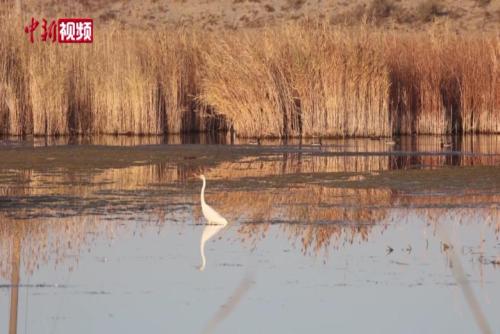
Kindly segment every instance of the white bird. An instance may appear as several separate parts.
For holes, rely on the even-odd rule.
[[[206,260],[204,251],[205,243],[219,232],[228,224],[227,220],[223,217],[205,202],[204,192],[206,185],[206,180],[204,174],[199,177],[203,181],[203,185],[201,191],[201,202],[202,212],[209,225],[206,226],[203,231],[200,242],[200,251],[202,259],[202,263],[198,270],[202,271],[205,269],[206,264]]]
[[[206,180],[204,175],[200,175],[200,179],[203,181],[203,185],[201,191],[201,202],[202,212],[205,218],[210,224],[214,224],[218,225],[222,224],[226,225],[227,224],[227,220],[223,217],[205,202],[204,192],[206,187]]]

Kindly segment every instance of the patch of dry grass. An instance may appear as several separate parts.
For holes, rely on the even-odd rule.
[[[127,35],[114,26],[107,26],[105,30],[94,32],[99,37],[93,45],[76,45],[46,44],[39,41],[30,44],[22,33],[6,26],[1,38],[5,42],[0,49],[0,110],[0,132],[18,135],[26,134],[47,135],[102,133],[113,134],[152,134],[175,133],[200,129],[200,119],[202,112],[195,114],[196,102],[194,98],[198,93],[196,71],[200,61],[197,34],[180,29],[164,31],[139,31]]]
[[[417,15],[422,21],[427,22],[432,21],[434,17],[445,15],[446,13],[443,3],[439,0],[424,0],[419,3],[416,9]]]
[[[431,30],[425,32],[396,34],[364,28],[341,28],[322,25],[293,24],[235,35],[223,36],[223,43],[213,42],[213,50],[207,51],[202,96],[203,100],[228,118],[241,136],[364,136],[420,133],[433,134],[477,132],[497,134],[500,130],[500,92],[499,77],[500,41],[496,35],[456,35],[450,32]]]
[[[292,24],[276,28],[269,28],[262,31],[245,33],[242,39],[240,35],[225,35],[222,43],[212,43],[214,48],[205,54],[206,60],[202,99],[228,118],[239,135],[246,136],[348,136],[390,135],[388,100],[389,80],[382,53],[377,50],[377,37],[365,30],[335,30],[327,26],[316,26]]]
[[[394,124],[393,132],[398,133],[426,133],[430,134],[449,133],[498,133],[500,129],[500,67],[498,66],[500,58],[500,39],[494,35],[457,35],[447,32],[430,31],[425,33],[400,35],[388,40],[387,59],[391,75],[391,114]]]
[[[341,27],[304,20],[256,29],[204,31],[195,28],[145,29],[124,32],[114,25],[105,26],[95,32],[96,39],[93,45],[75,45],[28,43],[27,36],[8,20],[2,20],[0,35],[0,132],[18,135],[105,134],[157,134],[226,129],[226,121],[242,137],[341,136],[389,136],[396,133],[429,133],[433,134],[471,132],[500,133],[500,40],[497,34],[468,34],[458,35],[446,30],[439,32],[435,30],[397,34],[368,25]]]

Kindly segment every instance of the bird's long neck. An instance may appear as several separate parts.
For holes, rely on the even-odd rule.
[[[202,205],[205,205],[206,204],[204,194],[206,185],[206,181],[203,177],[203,183],[201,191],[201,201]]]

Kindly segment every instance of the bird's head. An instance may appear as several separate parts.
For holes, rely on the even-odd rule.
[[[203,174],[199,174],[201,175],[198,175],[198,178],[202,180],[205,180],[205,176]]]

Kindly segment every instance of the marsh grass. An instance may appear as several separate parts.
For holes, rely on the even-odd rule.
[[[390,135],[388,99],[389,79],[383,60],[383,53],[376,48],[377,42],[370,33],[363,29],[352,31],[335,30],[326,26],[313,26],[292,24],[279,27],[267,28],[262,31],[246,33],[243,39],[238,35],[226,35],[222,43],[214,43],[213,49],[205,54],[206,63],[202,91],[203,100],[228,118],[239,135],[246,136],[353,136]]]
[[[500,45],[498,37],[490,36],[460,36],[445,32],[440,34],[434,32],[425,34],[398,36],[388,43],[388,59],[391,75],[391,108],[394,121],[394,132],[399,133],[495,133],[499,131],[500,92],[499,75]]]
[[[100,38],[92,45],[68,45],[37,42],[30,44],[22,32],[6,26],[1,37],[5,42],[0,49],[0,127],[2,132],[17,135],[31,134],[39,135],[94,134],[153,134],[174,133],[203,129],[200,120],[203,111],[194,98],[198,94],[196,72],[200,60],[196,34],[181,29],[170,31],[138,31],[128,35],[115,26],[109,26],[104,30],[95,32]]]
[[[96,27],[96,41],[91,45],[69,45],[38,42],[31,44],[22,30],[8,20],[2,20],[0,55],[0,133],[17,135],[120,134],[156,134],[233,129],[239,137],[303,137],[390,136],[394,134],[500,133],[500,39],[497,34],[472,34],[458,35],[450,31],[395,32],[381,29],[367,24],[356,27],[343,27],[308,21],[281,24],[256,29],[207,31],[190,28],[123,30],[114,25]]]

